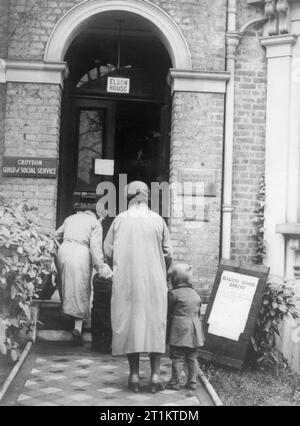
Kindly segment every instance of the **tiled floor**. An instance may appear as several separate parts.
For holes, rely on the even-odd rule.
[[[106,355],[96,355],[87,348],[63,348],[61,344],[55,348],[55,344],[49,345],[44,344],[37,347],[27,360],[18,376],[13,383],[2,404],[2,405],[45,406],[134,406],[138,405],[157,406],[173,406],[180,405],[186,406],[211,405],[209,398],[200,384],[196,394],[184,389],[179,392],[166,390],[153,395],[149,389],[149,378],[150,374],[148,357],[141,357],[141,391],[138,395],[127,390],[128,366],[126,358],[117,358]],[[169,379],[170,371],[170,362],[168,358],[164,358],[162,362],[162,377],[165,382]]]

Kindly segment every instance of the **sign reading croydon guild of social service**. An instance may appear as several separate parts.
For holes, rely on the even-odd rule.
[[[231,261],[223,260],[219,267],[213,289],[203,322],[206,338],[205,346],[201,352],[202,356],[206,358],[232,367],[241,368],[246,358],[257,317],[262,300],[265,286],[269,271],[265,266],[240,265]]]
[[[35,157],[22,157],[4,156],[3,159],[2,171],[3,175],[7,177],[48,178],[56,178],[57,174],[57,158]]]
[[[129,94],[130,90],[130,79],[126,78],[116,77],[108,77],[107,82],[107,92],[111,93],[128,94]]]

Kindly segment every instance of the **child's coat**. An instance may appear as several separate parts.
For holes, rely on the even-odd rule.
[[[169,291],[168,299],[169,303],[168,310],[168,343],[172,346],[176,346],[190,348],[196,348],[204,346],[204,337],[200,318],[201,300],[197,293],[190,284],[182,283],[184,284],[177,284],[175,289]]]

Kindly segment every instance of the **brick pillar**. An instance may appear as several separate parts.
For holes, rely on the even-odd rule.
[[[195,286],[204,294],[208,293],[213,281],[219,260],[220,246],[221,200],[222,165],[224,121],[224,93],[173,92],[172,129],[170,167],[170,177],[171,183],[178,182],[180,170],[187,170],[192,169],[198,172],[208,172],[215,175],[215,196],[205,197],[205,203],[206,217],[202,219],[193,221],[187,220],[183,217],[171,217],[170,224],[170,230],[175,252],[175,261],[192,263],[193,267]]]
[[[5,126],[4,154],[8,156],[30,156],[58,158],[59,150],[60,118],[61,106],[61,86],[57,84],[25,83],[17,83],[9,82],[7,86]],[[15,178],[2,178],[1,192],[5,195],[16,200],[27,200],[39,208],[43,226],[47,229],[53,230],[56,225],[56,213],[57,179]]]

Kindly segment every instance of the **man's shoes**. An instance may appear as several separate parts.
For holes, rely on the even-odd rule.
[[[112,350],[111,351],[111,346],[100,345],[96,345],[92,344],[91,349],[94,353],[95,352],[102,354],[111,354]]]

